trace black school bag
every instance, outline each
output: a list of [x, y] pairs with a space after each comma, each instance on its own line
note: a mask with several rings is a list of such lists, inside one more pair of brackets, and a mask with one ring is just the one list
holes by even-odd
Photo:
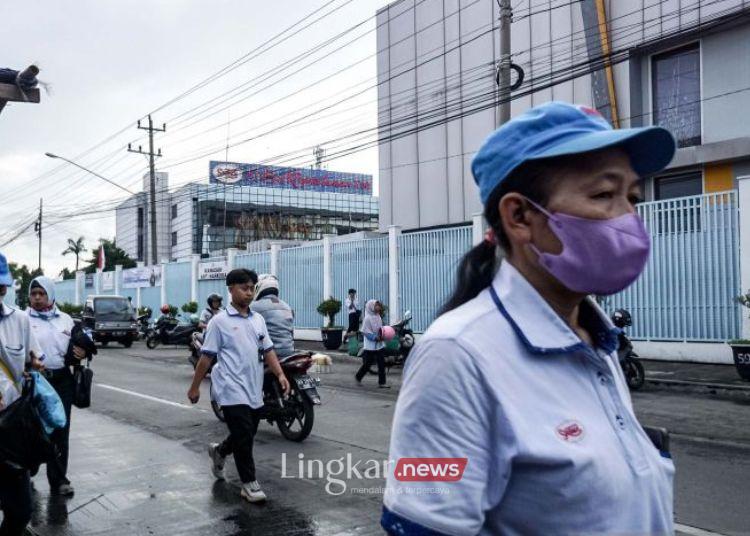
[[26, 377], [24, 381], [21, 397], [0, 412], [0, 461], [35, 472], [41, 464], [47, 463], [55, 459], [55, 448], [43, 428], [42, 422], [33, 401], [35, 386], [35, 380], [31, 377]]

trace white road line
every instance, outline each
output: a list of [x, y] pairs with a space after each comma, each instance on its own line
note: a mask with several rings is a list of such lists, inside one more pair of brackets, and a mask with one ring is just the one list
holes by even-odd
[[714, 532], [682, 524], [676, 523], [675, 526], [675, 530], [679, 532], [693, 536], [724, 536], [720, 533]]
[[106, 384], [96, 383], [95, 386], [105, 389], [140, 398], [154, 402], [156, 402], [176, 407], [193, 411], [198, 410], [204, 412], [208, 410], [191, 405], [179, 403], [165, 399], [156, 397]]

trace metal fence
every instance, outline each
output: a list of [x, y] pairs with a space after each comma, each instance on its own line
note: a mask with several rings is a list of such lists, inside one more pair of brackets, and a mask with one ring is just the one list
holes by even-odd
[[280, 294], [283, 300], [287, 302], [295, 312], [295, 326], [307, 328], [322, 326], [322, 318], [316, 310], [318, 304], [322, 301], [323, 283], [323, 249], [322, 244], [314, 244], [281, 250], [279, 258], [279, 282], [281, 290]]
[[259, 274], [269, 273], [271, 270], [270, 251], [259, 252], [242, 254], [238, 254], [235, 258], [235, 266], [238, 268], [244, 268], [252, 270]]
[[399, 256], [398, 261], [402, 313], [410, 309], [413, 316], [412, 327], [418, 332], [424, 331], [435, 318], [439, 309], [453, 290], [457, 265], [461, 258], [472, 246], [472, 226], [459, 227], [402, 234], [398, 241]]
[[365, 304], [368, 299], [378, 299], [387, 306], [389, 295], [388, 258], [388, 238], [381, 238], [336, 242], [332, 243], [332, 261], [333, 293], [335, 298], [342, 301], [342, 316], [337, 322], [347, 326], [348, 316], [343, 304], [350, 287], [357, 290], [361, 309], [364, 309]]
[[635, 284], [622, 293], [604, 301], [608, 311], [623, 307], [631, 313], [634, 323], [628, 333], [635, 339], [694, 341], [723, 341], [739, 337], [741, 328], [741, 309], [735, 299], [740, 293], [738, 200], [735, 191], [643, 203], [638, 208], [652, 239], [652, 253], [644, 273]]
[[165, 266], [166, 292], [167, 303], [179, 308], [190, 301], [191, 295], [191, 262], [184, 262], [170, 263]]
[[68, 303], [72, 304], [75, 303], [75, 289], [76, 279], [69, 279], [56, 283], [55, 286], [56, 301], [59, 303]]

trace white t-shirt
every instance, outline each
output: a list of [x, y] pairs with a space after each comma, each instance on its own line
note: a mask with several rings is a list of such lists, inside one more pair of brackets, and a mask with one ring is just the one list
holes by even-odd
[[[0, 358], [5, 366], [0, 368], [0, 392], [3, 396], [3, 403], [6, 407], [19, 398], [20, 394], [19, 386], [22, 379], [26, 364], [31, 361], [31, 351], [38, 357], [42, 357], [43, 353], [34, 336], [31, 329], [28, 316], [22, 311], [3, 303], [0, 313]], [[7, 368], [12, 378], [8, 378], [5, 369]]]
[[27, 309], [31, 328], [34, 336], [43, 350], [45, 367], [50, 370], [57, 370], [65, 367], [65, 356], [69, 346], [71, 334], [75, 324], [72, 318], [67, 314], [55, 308], [54, 316], [46, 317], [31, 308]]

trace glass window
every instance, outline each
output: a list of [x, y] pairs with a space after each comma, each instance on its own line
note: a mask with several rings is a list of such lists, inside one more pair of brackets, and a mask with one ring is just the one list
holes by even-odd
[[177, 218], [178, 212], [178, 205], [176, 204], [171, 206], [171, 218], [173, 219]]
[[173, 247], [177, 246], [177, 242], [178, 240], [177, 236], [177, 232], [172, 232], [171, 235], [171, 243], [172, 247]]
[[652, 62], [652, 91], [654, 124], [665, 127], [673, 133], [680, 147], [699, 145], [701, 141], [701, 92], [700, 69], [700, 51], [698, 43], [686, 47], [653, 57]]
[[703, 194], [702, 181], [702, 174], [699, 170], [690, 172], [660, 177], [655, 177], [655, 199], [658, 200], [670, 199], [680, 197], [699, 195]]

